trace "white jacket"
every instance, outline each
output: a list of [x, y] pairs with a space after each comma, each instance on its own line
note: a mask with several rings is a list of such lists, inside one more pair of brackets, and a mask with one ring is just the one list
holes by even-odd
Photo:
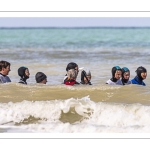
[[119, 80], [121, 79], [117, 80], [117, 82], [114, 82], [109, 79], [106, 83], [110, 85], [123, 85], [121, 80]]

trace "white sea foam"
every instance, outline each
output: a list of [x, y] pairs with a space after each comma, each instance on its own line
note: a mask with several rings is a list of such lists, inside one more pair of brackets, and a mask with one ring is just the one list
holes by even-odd
[[[150, 106], [146, 106], [139, 104], [126, 104], [110, 103], [100, 102], [96, 103], [90, 100], [89, 96], [79, 99], [75, 99], [73, 98], [65, 100], [39, 101], [35, 101], [33, 102], [25, 100], [21, 102], [13, 103], [12, 102], [6, 103], [0, 103], [0, 128], [6, 129], [8, 133], [9, 132], [44, 132], [63, 133], [67, 133], [88, 132], [92, 133], [103, 132], [150, 132]], [[79, 120], [73, 123], [65, 122], [60, 121], [61, 113], [68, 114], [71, 108], [74, 108], [75, 112], [73, 112], [83, 117], [82, 120]], [[40, 119], [36, 122], [26, 124], [22, 122], [32, 116], [32, 117]], [[16, 127], [16, 123], [23, 123], [17, 126]]]

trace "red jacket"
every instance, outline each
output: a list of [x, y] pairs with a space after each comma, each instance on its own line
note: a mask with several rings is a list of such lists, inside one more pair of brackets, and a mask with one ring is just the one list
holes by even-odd
[[71, 86], [77, 83], [76, 82], [74, 79], [70, 79], [66, 78], [64, 81], [64, 84], [68, 85], [72, 85]]

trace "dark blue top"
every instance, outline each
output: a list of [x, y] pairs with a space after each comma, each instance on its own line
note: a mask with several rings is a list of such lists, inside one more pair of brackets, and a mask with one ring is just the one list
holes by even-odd
[[142, 81], [144, 80], [139, 79], [137, 75], [135, 78], [131, 80], [132, 84], [136, 84], [146, 86], [146, 84]]

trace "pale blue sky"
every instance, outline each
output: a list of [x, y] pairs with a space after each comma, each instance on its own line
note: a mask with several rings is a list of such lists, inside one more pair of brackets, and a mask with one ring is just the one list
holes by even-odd
[[101, 18], [96, 17], [90, 18], [91, 17], [83, 18], [69, 18], [61, 17], [45, 18], [47, 17], [39, 18], [40, 17], [34, 18], [20, 18], [14, 17], [8, 18], [2, 17], [4, 18], [0, 18], [0, 27], [150, 27], [150, 18], [132, 18], [126, 17], [128, 18], [120, 18], [114, 17], [109, 18], [105, 17]]

